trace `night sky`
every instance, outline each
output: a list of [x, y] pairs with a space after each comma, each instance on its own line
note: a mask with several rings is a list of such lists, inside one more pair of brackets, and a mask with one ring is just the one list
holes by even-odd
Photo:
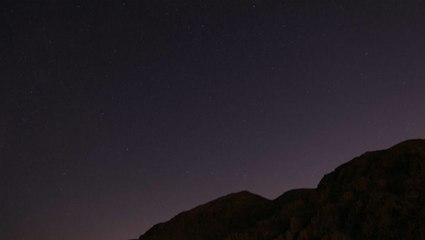
[[366, 151], [385, 148], [409, 138], [424, 138], [425, 131], [425, 3], [421, 1], [284, 0], [278, 1], [243, 0], [233, 1], [166, 0], [134, 1], [10, 1], [0, 6], [0, 239], [71, 240], [124, 240], [137, 237], [154, 224], [169, 219], [178, 213], [228, 193], [247, 190], [272, 199], [292, 188], [314, 187], [325, 173]]

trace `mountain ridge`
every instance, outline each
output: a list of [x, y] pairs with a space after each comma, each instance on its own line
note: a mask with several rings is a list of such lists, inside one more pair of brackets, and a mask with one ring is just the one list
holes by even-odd
[[425, 139], [413, 139], [402, 142], [384, 150], [372, 151], [367, 152], [337, 167], [321, 179], [316, 188], [310, 189], [294, 189], [286, 192], [274, 199], [270, 200], [247, 191], [229, 194], [179, 214], [168, 221], [156, 225], [140, 236], [138, 240], [302, 240], [313, 239], [336, 240], [361, 239], [425, 239]]

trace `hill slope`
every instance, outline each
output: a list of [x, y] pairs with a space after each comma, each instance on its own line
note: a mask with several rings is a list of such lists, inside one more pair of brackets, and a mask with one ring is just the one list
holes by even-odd
[[324, 176], [316, 189], [301, 189], [288, 191], [274, 200], [268, 200], [248, 192], [242, 192], [228, 195], [180, 214], [167, 222], [156, 225], [138, 239], [143, 240], [271, 240], [320, 239], [337, 240], [360, 239], [425, 239], [425, 140], [408, 140], [386, 150], [368, 152], [340, 166], [330, 173]]

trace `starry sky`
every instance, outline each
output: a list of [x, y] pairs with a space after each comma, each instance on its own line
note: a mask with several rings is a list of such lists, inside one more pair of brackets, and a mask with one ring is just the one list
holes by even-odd
[[425, 3], [421, 1], [282, 0], [278, 1], [240, 0], [197, 1], [193, 0], [117, 1], [5, 1], [0, 7], [0, 239], [73, 240], [123, 240], [137, 237], [156, 223], [167, 220], [178, 213], [228, 193], [247, 190], [272, 199], [292, 188], [314, 187], [325, 173], [366, 151], [385, 148], [409, 138], [424, 138], [425, 132]]

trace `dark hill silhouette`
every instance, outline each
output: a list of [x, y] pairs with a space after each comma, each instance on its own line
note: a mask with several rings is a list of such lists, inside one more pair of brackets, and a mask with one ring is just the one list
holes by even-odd
[[330, 173], [324, 176], [316, 189], [301, 189], [288, 191], [274, 200], [269, 200], [245, 191], [228, 195], [180, 214], [167, 222], [156, 225], [138, 239], [143, 240], [308, 240], [312, 239], [335, 240], [364, 239], [425, 239], [425, 140], [408, 140], [386, 150], [368, 152], [340, 166]]

